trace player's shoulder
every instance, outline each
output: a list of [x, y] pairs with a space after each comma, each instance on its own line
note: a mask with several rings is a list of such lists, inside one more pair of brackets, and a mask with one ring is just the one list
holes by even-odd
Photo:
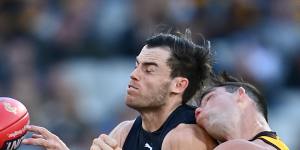
[[259, 144], [246, 140], [240, 139], [233, 139], [235, 140], [230, 140], [223, 143], [219, 145], [214, 149], [217, 150], [241, 150], [239, 149], [248, 150], [272, 150], [272, 147], [271, 149], [268, 147], [263, 146]]
[[132, 128], [134, 121], [135, 120], [127, 120], [129, 121], [124, 121], [119, 124], [111, 131], [110, 136], [117, 140], [118, 143], [121, 147], [124, 144], [125, 140], [129, 133], [131, 128]]
[[163, 145], [165, 144], [165, 147], [173, 147], [170, 149], [191, 149], [195, 148], [200, 149], [212, 149], [216, 146], [216, 142], [208, 135], [206, 131], [199, 127], [195, 124], [179, 124], [178, 126], [169, 132], [166, 136], [164, 140]]
[[110, 134], [111, 135], [119, 134], [123, 134], [127, 132], [127, 135], [133, 125], [134, 121], [135, 120], [126, 120], [128, 121], [124, 121], [120, 123], [114, 128]]
[[126, 120], [128, 121], [124, 121], [120, 123], [119, 124], [117, 127], [117, 128], [126, 129], [130, 129], [132, 126], [135, 120]]
[[[169, 132], [168, 135], [173, 135], [172, 138], [175, 135], [183, 135], [181, 136], [188, 135], [194, 135], [198, 133], [205, 132], [202, 128], [197, 127], [197, 125], [195, 124], [184, 124], [182, 123], [180, 124]], [[183, 138], [182, 136], [181, 138]]]
[[203, 131], [205, 131], [203, 129], [198, 126], [196, 125], [198, 124], [190, 124], [180, 123], [178, 126], [173, 129], [173, 131], [174, 131], [178, 132], [187, 131], [191, 132], [196, 130]]
[[185, 139], [187, 137], [195, 137], [202, 139], [211, 139], [211, 138], [205, 130], [197, 125], [198, 124], [186, 124], [182, 123], [177, 126], [177, 127], [170, 131], [170, 135], [180, 135], [180, 138], [184, 138]]

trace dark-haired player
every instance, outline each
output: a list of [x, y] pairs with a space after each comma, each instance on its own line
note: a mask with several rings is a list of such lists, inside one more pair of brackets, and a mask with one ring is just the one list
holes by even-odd
[[[122, 122], [111, 132], [109, 136], [103, 134], [94, 140], [90, 150], [115, 150], [119, 149], [130, 150], [161, 150], [159, 149], [170, 150], [182, 149], [189, 150], [201, 150], [212, 149], [215, 145], [214, 141], [210, 137], [204, 130], [196, 126], [194, 115], [195, 108], [187, 105], [186, 104], [202, 86], [202, 82], [207, 78], [211, 69], [210, 61], [211, 57], [209, 48], [195, 44], [190, 38], [191, 34], [189, 30], [183, 35], [179, 34], [161, 33], [153, 36], [146, 40], [144, 46], [136, 59], [136, 66], [131, 74], [127, 90], [126, 102], [127, 106], [138, 111], [140, 115], [135, 120]], [[53, 136], [45, 140], [45, 138], [28, 139], [22, 143], [40, 145], [47, 148], [47, 141], [52, 140], [52, 142], [56, 140], [52, 146], [56, 143], [58, 147], [52, 149], [64, 149], [64, 145], [57, 137]], [[46, 145], [37, 143], [43, 139]], [[30, 130], [36, 132], [35, 127], [34, 125]]]
[[275, 132], [272, 131], [267, 121], [267, 108], [265, 100], [259, 91], [253, 85], [236, 79], [225, 73], [214, 79], [213, 86], [203, 94], [200, 107], [196, 109], [196, 118], [198, 126], [205, 128], [210, 135], [222, 143], [215, 148], [217, 150], [266, 150], [264, 149], [273, 150], [288, 150], [288, 148], [280, 139]]

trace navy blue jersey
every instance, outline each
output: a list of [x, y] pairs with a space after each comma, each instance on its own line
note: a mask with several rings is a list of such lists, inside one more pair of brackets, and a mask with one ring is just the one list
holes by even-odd
[[186, 105], [181, 105], [172, 112], [171, 114], [163, 124], [158, 130], [153, 132], [149, 132], [145, 131], [142, 127], [142, 120], [140, 116], [136, 118], [136, 119], [127, 137], [123, 146], [123, 150], [160, 150], [162, 146], [162, 143], [167, 133], [181, 123], [190, 124], [195, 124], [195, 119], [194, 115], [195, 107], [190, 106]]

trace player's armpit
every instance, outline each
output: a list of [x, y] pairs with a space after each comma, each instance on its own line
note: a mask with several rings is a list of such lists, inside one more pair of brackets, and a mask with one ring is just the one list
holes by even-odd
[[163, 150], [212, 150], [216, 145], [216, 141], [211, 138], [203, 129], [194, 124], [181, 124], [168, 133], [163, 142], [162, 149]]
[[117, 126], [113, 129], [109, 135], [111, 137], [115, 139], [120, 147], [123, 147], [123, 145], [125, 141], [126, 137], [127, 137], [130, 130], [131, 129], [134, 122], [134, 120], [129, 120], [131, 121], [126, 121], [122, 122]]

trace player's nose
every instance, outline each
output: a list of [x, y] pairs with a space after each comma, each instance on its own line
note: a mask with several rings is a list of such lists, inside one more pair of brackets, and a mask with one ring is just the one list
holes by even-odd
[[132, 80], [139, 80], [139, 72], [138, 68], [136, 68], [131, 72], [130, 77]]

